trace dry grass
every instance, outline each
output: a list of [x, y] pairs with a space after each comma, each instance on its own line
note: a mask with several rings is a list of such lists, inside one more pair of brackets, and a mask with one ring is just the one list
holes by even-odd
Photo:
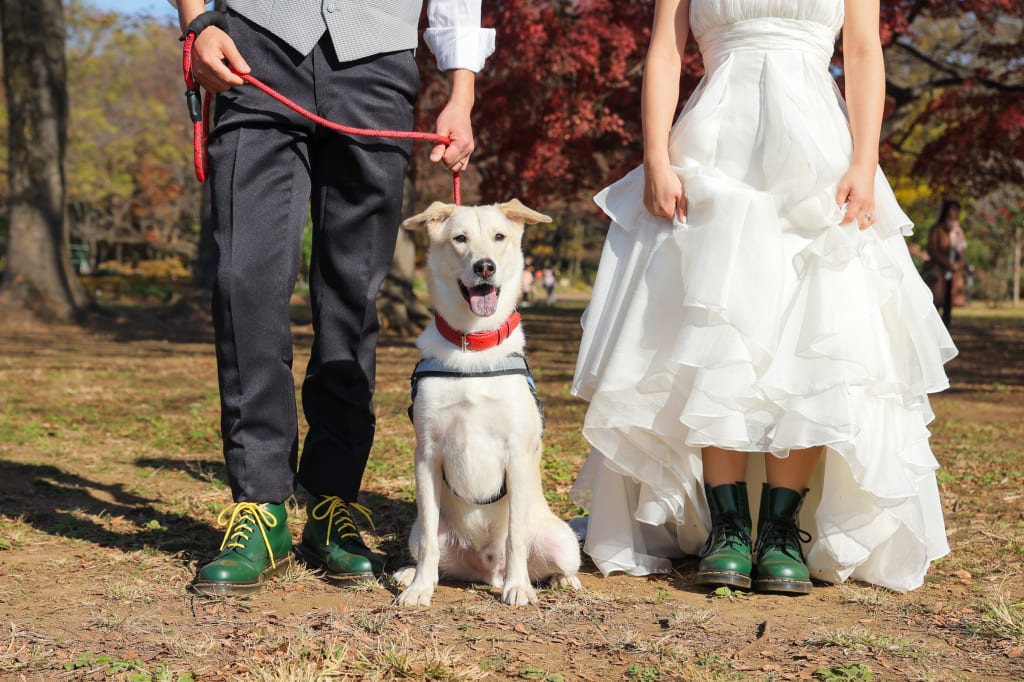
[[[1024, 358], [1024, 316], [971, 313], [954, 330], [963, 354], [951, 367], [954, 389], [932, 401], [938, 417], [932, 428], [952, 553], [935, 564], [923, 588], [904, 596], [866, 585], [820, 586], [801, 599], [738, 592], [712, 596], [692, 586], [693, 559], [684, 560], [669, 575], [644, 578], [600, 575], [585, 565], [582, 592], [542, 590], [538, 606], [508, 609], [489, 586], [441, 583], [430, 609], [399, 609], [392, 604], [398, 588], [385, 577], [338, 588], [297, 563], [256, 596], [228, 599], [200, 598], [185, 591], [197, 565], [211, 555], [222, 538], [215, 519], [230, 497], [220, 453], [214, 361], [206, 327], [144, 325], [135, 317], [94, 329], [59, 327], [0, 332], [0, 540], [0, 679], [53, 680], [465, 680], [488, 679], [541, 680], [936, 679], [1019, 679], [1024, 648], [1024, 521], [1019, 513], [1024, 486]], [[374, 511], [376, 529], [365, 537], [392, 570], [407, 563], [406, 536], [414, 515], [413, 434], [404, 413], [415, 350], [408, 339], [384, 337], [379, 354], [377, 443], [364, 481], [363, 499]], [[546, 492], [555, 511], [567, 519], [579, 513], [566, 493], [588, 450], [579, 429], [586, 406], [568, 395], [582, 304], [570, 302], [556, 309], [530, 308], [526, 316], [531, 355], [547, 417], [544, 468]], [[296, 377], [301, 378], [312, 330], [296, 325]], [[290, 506], [289, 527], [298, 538], [305, 514], [301, 495]]]

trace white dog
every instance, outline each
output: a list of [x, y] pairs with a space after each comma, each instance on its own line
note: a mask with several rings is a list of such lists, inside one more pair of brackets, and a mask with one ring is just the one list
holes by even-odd
[[396, 599], [403, 606], [429, 605], [440, 574], [458, 580], [482, 582], [503, 588], [502, 599], [505, 604], [522, 605], [538, 601], [532, 583], [547, 579], [552, 586], [581, 588], [576, 574], [580, 564], [579, 542], [570, 527], [551, 512], [543, 495], [540, 466], [543, 416], [523, 354], [525, 341], [516, 310], [524, 261], [520, 245], [525, 225], [552, 220], [514, 199], [502, 205], [462, 207], [435, 202], [426, 211], [403, 222], [406, 229], [426, 229], [429, 235], [429, 289], [436, 317], [417, 340], [422, 359], [414, 373], [412, 413], [416, 434], [415, 471], [418, 517], [410, 532], [410, 549], [418, 564], [396, 571], [394, 578], [406, 588]]

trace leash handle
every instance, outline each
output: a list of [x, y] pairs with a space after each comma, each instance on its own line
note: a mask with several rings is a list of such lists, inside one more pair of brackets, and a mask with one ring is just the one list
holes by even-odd
[[[208, 176], [208, 160], [206, 150], [209, 115], [209, 98], [203, 99], [192, 71], [192, 50], [197, 35], [197, 31], [187, 30], [183, 37], [183, 70], [186, 89], [185, 96], [193, 126], [194, 163], [197, 180], [202, 184]], [[443, 135], [418, 131], [381, 130], [348, 126], [330, 121], [306, 109], [251, 75], [235, 73], [246, 83], [255, 87], [283, 105], [311, 121], [341, 134], [390, 139], [406, 139], [426, 141], [450, 146], [452, 139]], [[461, 188], [460, 173], [453, 170], [453, 187], [454, 203], [461, 206]]]
[[193, 159], [196, 178], [200, 183], [204, 183], [208, 174], [208, 164], [206, 152], [206, 148], [209, 113], [209, 98], [204, 101], [199, 85], [195, 80], [192, 70], [192, 50], [194, 42], [198, 34], [195, 30], [187, 30], [182, 37], [183, 45], [183, 71], [186, 88], [185, 95], [190, 118], [193, 123]]

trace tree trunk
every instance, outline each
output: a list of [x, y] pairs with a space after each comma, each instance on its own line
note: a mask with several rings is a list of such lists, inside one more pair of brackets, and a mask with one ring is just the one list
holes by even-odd
[[3, 64], [9, 121], [9, 209], [10, 231], [6, 268], [0, 288], [0, 299], [13, 310], [26, 309], [45, 319], [68, 320], [86, 302], [85, 293], [72, 270], [68, 226], [66, 218], [64, 165], [66, 144], [67, 106], [64, 17], [61, 0], [36, 0], [32, 2], [0, 0], [0, 28], [3, 38]]
[[1017, 225], [1014, 232], [1013, 264], [1011, 269], [1013, 281], [1012, 282], [1012, 303], [1015, 308], [1019, 306], [1020, 302], [1021, 286], [1021, 271], [1022, 251], [1024, 251], [1024, 227]]
[[[415, 243], [410, 233], [400, 229], [391, 267], [384, 282], [381, 287], [378, 299], [378, 313], [382, 328], [404, 336], [411, 336], [420, 332], [432, 316], [429, 310], [416, 296], [413, 289], [415, 270], [416, 250]], [[411, 215], [416, 194], [412, 178], [406, 177], [403, 207], [403, 215]]]

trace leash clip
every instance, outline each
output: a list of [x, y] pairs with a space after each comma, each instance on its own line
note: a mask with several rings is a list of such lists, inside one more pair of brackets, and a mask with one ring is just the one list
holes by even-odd
[[197, 87], [194, 89], [190, 88], [185, 91], [185, 96], [190, 118], [195, 123], [203, 121], [202, 104], [202, 100], [200, 92]]

